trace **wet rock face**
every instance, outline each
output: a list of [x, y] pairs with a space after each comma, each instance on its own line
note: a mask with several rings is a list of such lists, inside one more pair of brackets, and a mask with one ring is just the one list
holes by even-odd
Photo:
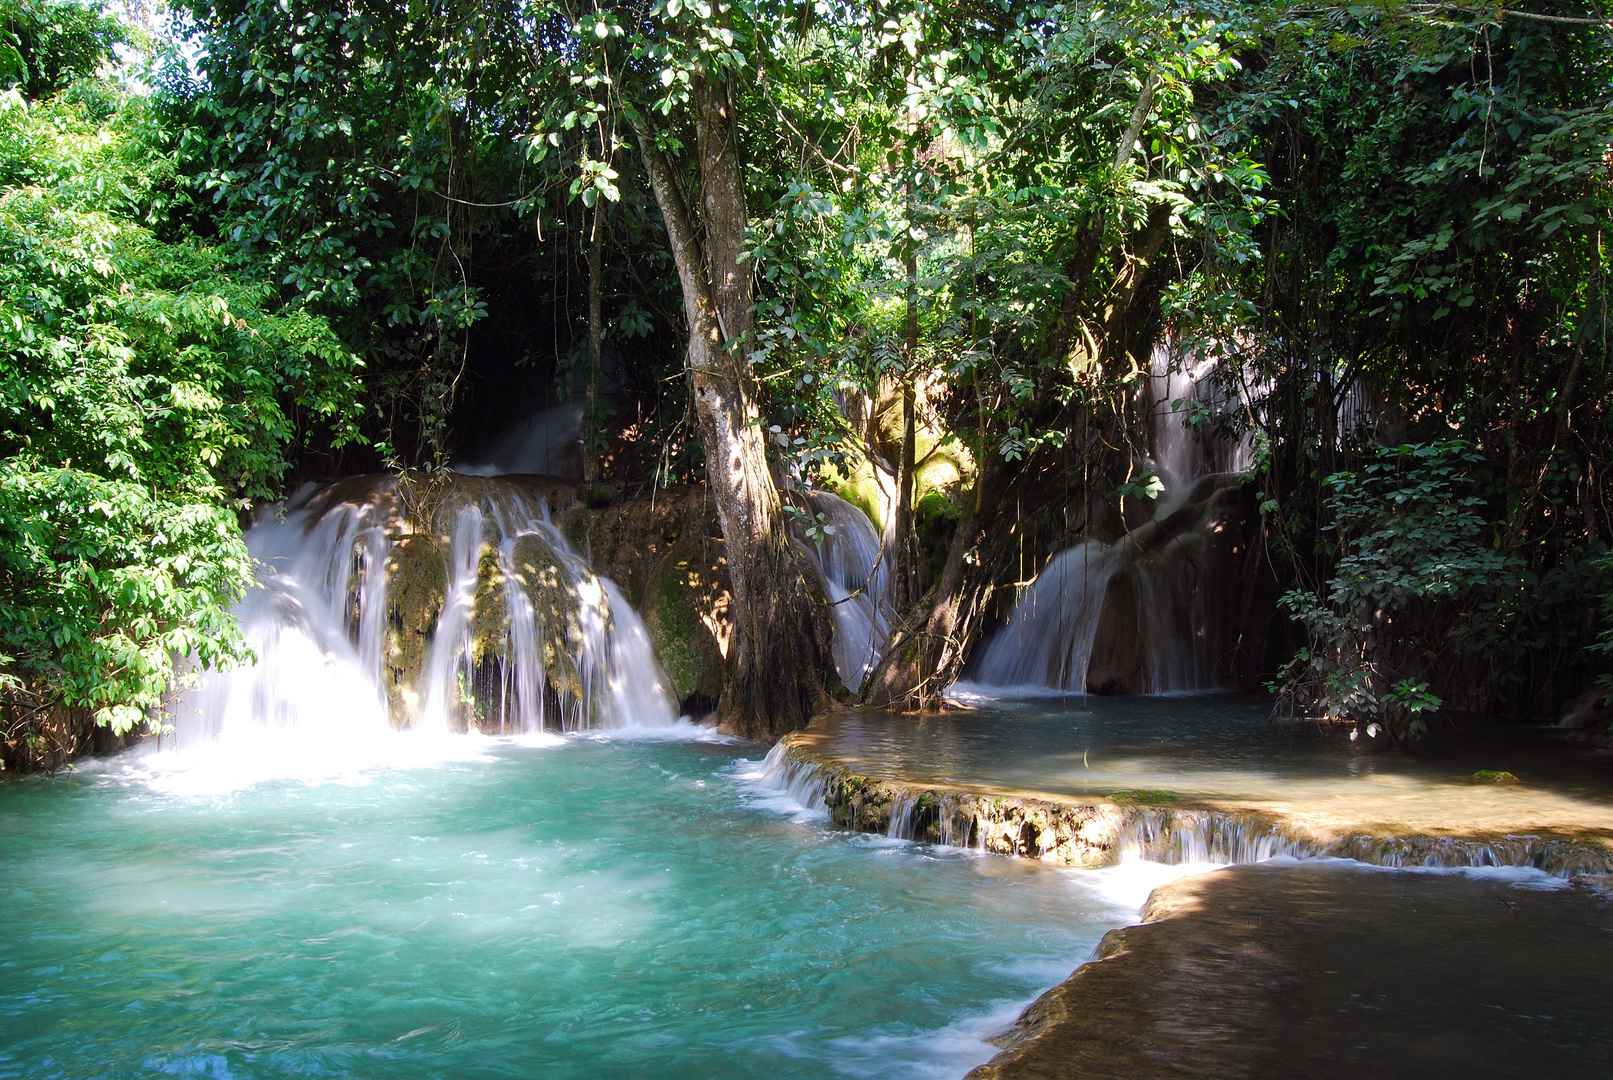
[[715, 711], [727, 678], [727, 658], [733, 627], [723, 542], [714, 506], [701, 488], [676, 488], [618, 501], [605, 508], [576, 507], [559, 516], [558, 523], [570, 542], [602, 575], [614, 580], [643, 616], [655, 650], [665, 668], [683, 712], [700, 718]]
[[1607, 705], [1608, 691], [1606, 687], [1598, 686], [1568, 701], [1559, 720], [1559, 726], [1567, 730], [1587, 730], [1598, 729], [1605, 731], [1613, 728], [1613, 706]]
[[[545, 670], [549, 673], [549, 681], [557, 695], [568, 695], [580, 699], [584, 692], [581, 675], [572, 659], [584, 646], [583, 631], [573, 599], [584, 585], [547, 542], [536, 536], [523, 536], [515, 542], [513, 557], [515, 583], [531, 603], [539, 630], [539, 641]], [[495, 642], [503, 640], [495, 636], [490, 639]]]
[[[644, 642], [642, 626], [610, 585], [569, 545], [550, 517], [549, 505], [573, 503], [575, 492], [548, 479], [451, 476], [428, 485], [412, 477], [375, 476], [348, 480], [319, 492], [302, 508], [309, 536], [339, 519], [351, 522], [346, 611], [349, 638], [361, 654], [370, 648], [394, 727], [433, 725], [490, 732], [648, 721], [616, 713], [658, 714], [665, 710], [650, 696], [624, 695], [617, 665], [623, 645], [621, 620], [628, 619], [627, 636]], [[629, 682], [652, 690], [665, 679], [649, 652], [636, 643]]]
[[430, 535], [418, 534], [398, 537], [384, 565], [387, 621], [383, 661], [385, 666], [384, 681], [391, 717], [397, 726], [409, 726], [419, 721], [422, 702], [416, 687], [434, 638], [437, 624], [443, 608], [447, 584], [446, 568], [438, 540]]
[[1109, 695], [1142, 693], [1145, 687], [1145, 652], [1138, 612], [1136, 593], [1131, 568], [1124, 568], [1111, 579], [1105, 595], [1086, 675], [1086, 689], [1092, 693]]
[[[456, 555], [473, 567], [464, 642], [465, 662], [448, 689], [449, 725], [455, 729], [505, 730], [512, 654], [512, 601], [522, 596], [531, 609], [534, 635], [544, 675], [543, 691], [552, 703], [581, 701], [585, 690], [574, 658], [586, 647], [579, 623], [579, 599], [601, 593], [588, 570], [571, 568], [551, 543], [537, 535], [504, 536], [504, 529], [538, 511], [538, 504], [527, 506], [521, 489], [485, 477], [454, 481], [427, 501], [396, 495], [389, 503], [389, 553], [383, 565], [387, 623], [384, 644], [385, 684], [392, 723], [404, 728], [421, 723], [429, 677], [428, 668], [447, 605], [451, 568]], [[486, 499], [515, 513], [484, 513], [468, 553], [464, 536], [456, 537], [468, 509], [478, 508]], [[501, 553], [507, 539], [512, 550]]]
[[729, 595], [719, 569], [704, 554], [697, 538], [685, 537], [673, 545], [647, 584], [641, 610], [657, 652], [686, 714], [700, 716], [714, 711], [723, 691]]

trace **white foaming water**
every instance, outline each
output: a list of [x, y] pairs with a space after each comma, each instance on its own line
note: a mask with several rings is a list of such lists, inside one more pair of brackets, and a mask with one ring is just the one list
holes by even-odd
[[[902, 1080], [956, 1080], [961, 1068], [987, 1062], [998, 1050], [989, 1040], [1011, 1026], [1030, 1002], [1021, 1000], [999, 1002], [989, 1012], [962, 1017], [937, 1030], [908, 1033], [892, 1033], [833, 1040], [829, 1063], [839, 1074], [857, 1077], [876, 1076]], [[1061, 964], [1057, 973], [1046, 981], [1056, 982], [1068, 975], [1068, 964]], [[902, 1063], [893, 1070], [891, 1062]]]
[[1179, 399], [1223, 412], [1232, 407], [1211, 378], [1212, 363], [1174, 371], [1166, 346], [1155, 350], [1149, 389], [1153, 451], [1144, 464], [1162, 483], [1150, 520], [1108, 544], [1092, 538], [1053, 556], [1031, 584], [1022, 590], [1009, 616], [982, 651], [961, 693], [982, 696], [1042, 687], [1061, 692], [1126, 692], [1162, 695], [1218, 689], [1222, 639], [1214, 540], [1226, 527], [1228, 500], [1249, 460], [1247, 446], [1200, 437], [1186, 425], [1186, 412], [1172, 409]]
[[892, 614], [887, 599], [888, 574], [882, 542], [870, 519], [858, 508], [830, 492], [812, 491], [804, 493], [813, 512], [822, 518], [823, 533], [821, 543], [804, 536], [805, 548], [813, 554], [830, 602], [835, 631], [832, 646], [837, 672], [847, 688], [855, 691], [881, 658], [883, 645], [889, 637]]
[[[266, 508], [246, 537], [260, 568], [260, 583], [238, 604], [237, 618], [257, 661], [230, 671], [206, 673], [201, 688], [180, 696], [165, 753], [136, 755], [126, 767], [149, 772], [153, 785], [175, 790], [231, 790], [269, 778], [342, 779], [376, 766], [413, 766], [480, 755], [476, 740], [453, 733], [479, 728], [484, 735], [525, 735], [542, 741], [544, 731], [609, 728], [686, 737], [644, 624], [613, 583], [594, 574], [554, 526], [541, 499], [497, 479], [451, 481], [428, 522], [397, 479], [382, 475], [301, 493], [289, 506]], [[404, 542], [430, 548], [412, 571], [440, 581], [440, 605], [415, 672], [400, 655], [409, 614], [398, 609], [406, 599], [392, 586]], [[546, 613], [533, 604], [534, 591], [554, 599]]]
[[1439, 876], [1459, 876], [1473, 880], [1531, 891], [1552, 892], [1576, 888], [1568, 877], [1553, 874], [1534, 866], [1502, 865], [1404, 866], [1371, 864], [1349, 859], [1328, 856], [1307, 858], [1279, 854], [1268, 861], [1275, 863], [1294, 864], [1302, 862], [1311, 863], [1334, 863], [1354, 869], [1393, 874], [1421, 874]]
[[1092, 870], [1073, 870], [1067, 871], [1078, 878], [1086, 888], [1121, 909], [1140, 914], [1152, 893], [1161, 886], [1185, 877], [1225, 869], [1229, 863], [1208, 861], [1166, 863], [1151, 861], [1129, 852], [1115, 866]]
[[775, 745], [761, 762], [742, 759], [733, 765], [733, 774], [740, 783], [740, 791], [751, 804], [799, 823], [828, 820], [828, 810], [823, 798], [824, 784], [815, 766], [802, 763], [789, 756], [787, 743], [781, 742]]
[[[171, 740], [139, 747], [115, 757], [80, 763], [76, 771], [122, 783], [134, 783], [161, 794], [187, 798], [227, 796], [268, 782], [289, 780], [309, 784], [368, 784], [380, 771], [428, 769], [456, 762], [483, 762], [492, 760], [488, 752], [495, 740], [477, 735], [457, 735], [396, 731], [389, 727], [352, 737], [310, 739], [266, 728], [253, 729], [242, 726], [213, 739], [175, 746]], [[566, 740], [557, 734], [520, 737], [532, 745], [561, 745]]]
[[1002, 628], [988, 641], [978, 664], [977, 686], [1010, 687], [1043, 687], [1062, 692], [1085, 690], [1089, 662], [1110, 580], [1124, 553], [1119, 543], [1107, 545], [1091, 540], [1057, 554], [1020, 596]]

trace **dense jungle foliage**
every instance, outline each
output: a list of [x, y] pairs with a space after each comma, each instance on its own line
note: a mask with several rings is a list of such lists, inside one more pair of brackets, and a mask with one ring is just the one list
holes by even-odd
[[1278, 606], [1240, 658], [1299, 709], [1413, 734], [1437, 707], [1541, 715], [1594, 684], [1613, 642], [1609, 491], [1609, 225], [1613, 223], [1613, 23], [1595, 0], [1539, 0], [1524, 12], [1481, 2], [1258, 3], [1224, 0], [814, 2], [451, 0], [341, 4], [192, 0], [169, 12], [53, 0], [0, 1], [0, 335], [0, 662], [8, 760], [25, 760], [52, 710], [78, 710], [118, 729], [156, 721], [182, 655], [213, 665], [242, 658], [227, 609], [251, 579], [237, 512], [299, 480], [385, 467], [444, 470], [512, 423], [568, 401], [582, 404], [586, 478], [603, 499], [675, 482], [739, 483], [705, 468], [711, 418], [694, 345], [709, 317], [736, 438], [755, 438], [780, 491], [741, 490], [734, 505], [815, 528], [794, 489], [827, 486], [868, 509], [885, 531], [900, 619], [865, 699], [926, 705], [958, 672], [1017, 584], [1069, 543], [1116, 536], [1162, 488], [1151, 463], [1150, 382], [1189, 367], [1214, 394], [1156, 404], [1208, 438], [1241, 445], [1255, 576]]

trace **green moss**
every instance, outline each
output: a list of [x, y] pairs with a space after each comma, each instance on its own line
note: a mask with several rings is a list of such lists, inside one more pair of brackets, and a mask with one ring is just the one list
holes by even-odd
[[480, 664], [494, 656], [502, 657], [506, 653], [509, 624], [508, 607], [505, 596], [506, 579], [498, 563], [497, 550], [493, 544], [484, 544], [479, 555], [476, 590], [474, 595], [471, 635], [471, 655], [474, 662]]
[[582, 634], [577, 614], [578, 583], [570, 571], [541, 537], [523, 536], [516, 544], [513, 553], [513, 564], [516, 577], [532, 604], [545, 670], [549, 681], [558, 692], [581, 698], [584, 685], [571, 657], [581, 654]]
[[1478, 770], [1472, 774], [1472, 779], [1483, 782], [1498, 783], [1518, 783], [1518, 778], [1509, 771], [1493, 770]]
[[404, 726], [419, 720], [421, 704], [416, 689], [444, 601], [446, 590], [446, 569], [440, 548], [432, 537], [418, 534], [404, 537], [395, 543], [386, 563], [388, 620], [385, 646], [386, 690], [393, 723]]
[[943, 520], [956, 521], [961, 515], [961, 511], [946, 494], [940, 491], [933, 491], [924, 495], [915, 505], [915, 516], [921, 528]]
[[688, 538], [678, 541], [647, 584], [642, 613], [657, 654], [681, 702], [697, 694], [714, 701], [721, 695], [723, 676], [723, 657], [708, 620], [714, 620], [714, 607], [722, 590], [711, 569], [700, 556], [698, 541]]
[[1111, 801], [1122, 803], [1137, 803], [1149, 805], [1155, 805], [1176, 802], [1176, 795], [1167, 792], [1152, 790], [1124, 790], [1111, 793], [1108, 797]]

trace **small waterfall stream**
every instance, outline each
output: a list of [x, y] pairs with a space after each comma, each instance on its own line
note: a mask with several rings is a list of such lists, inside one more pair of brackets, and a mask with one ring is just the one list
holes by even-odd
[[411, 481], [377, 475], [301, 492], [288, 505], [264, 507], [246, 538], [260, 566], [260, 585], [241, 600], [237, 615], [257, 662], [228, 672], [205, 674], [202, 688], [186, 695], [176, 709], [175, 728], [181, 745], [244, 731], [295, 730], [329, 740], [405, 728], [442, 732], [475, 730], [495, 734], [673, 724], [676, 706], [642, 621], [613, 583], [596, 575], [553, 524], [544, 497], [507, 480], [457, 477], [437, 492], [424, 493]]
[[880, 662], [882, 647], [889, 635], [893, 614], [887, 601], [888, 574], [881, 538], [865, 512], [838, 496], [821, 490], [804, 492], [822, 537], [801, 535], [805, 548], [814, 555], [830, 604], [835, 627], [832, 648], [837, 672], [847, 688], [856, 691], [867, 674]]
[[1074, 692], [1167, 694], [1210, 690], [1221, 685], [1219, 665], [1223, 648], [1218, 607], [1227, 584], [1215, 570], [1234, 507], [1241, 469], [1248, 467], [1248, 447], [1198, 436], [1174, 407], [1177, 401], [1202, 404], [1217, 412], [1228, 408], [1204, 365], [1197, 369], [1173, 370], [1166, 347], [1156, 349], [1150, 383], [1152, 454], [1141, 464], [1163, 484], [1148, 520], [1108, 543], [1092, 538], [1056, 554], [1021, 593], [1007, 619], [982, 650], [970, 674], [972, 684], [989, 688], [1035, 687]]

